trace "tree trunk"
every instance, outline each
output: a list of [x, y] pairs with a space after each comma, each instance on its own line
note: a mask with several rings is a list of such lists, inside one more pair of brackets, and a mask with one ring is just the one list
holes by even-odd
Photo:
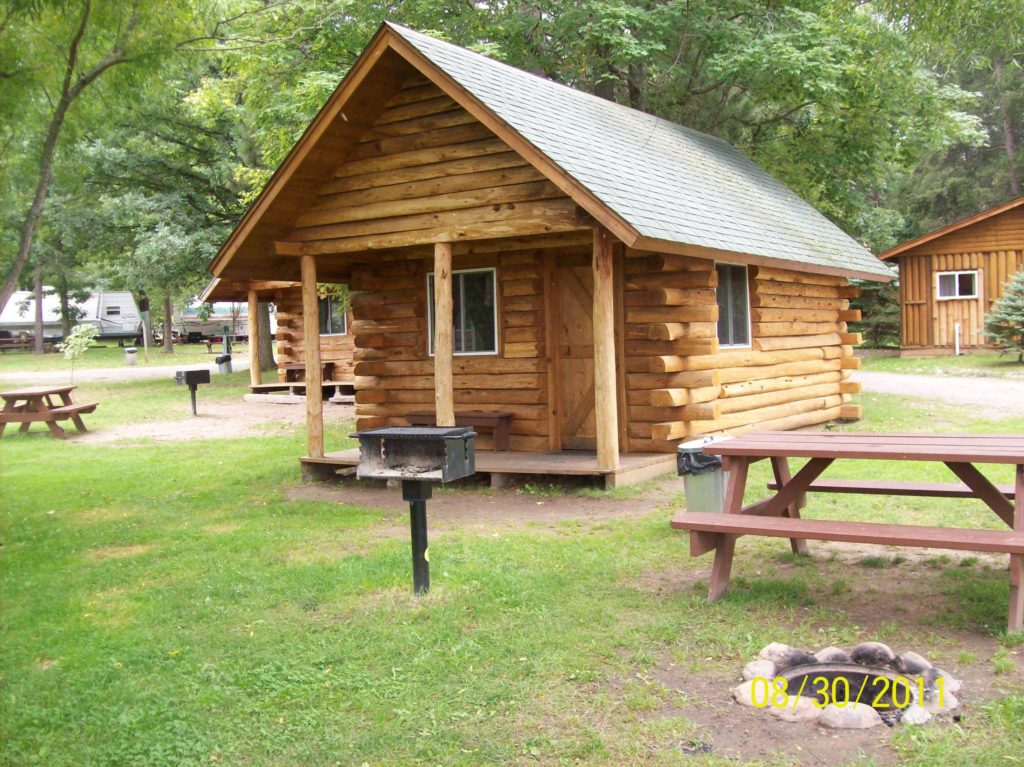
[[1017, 153], [1016, 142], [1009, 105], [1009, 98], [1002, 81], [1003, 69], [1003, 60], [998, 56], [993, 62], [993, 66], [1002, 120], [1002, 129], [1004, 140], [1004, 146], [1007, 157], [1010, 177], [1010, 190], [1014, 197], [1019, 197], [1022, 193], [1022, 186], [1021, 173], [1017, 161]]
[[270, 306], [268, 302], [260, 302], [258, 313], [259, 355], [259, 363], [261, 371], [269, 371], [276, 370], [276, 363], [274, 357], [274, 340], [271, 333], [270, 324]]
[[173, 354], [174, 350], [172, 334], [173, 326], [173, 308], [170, 296], [165, 296], [164, 301], [163, 340], [163, 352], [166, 354]]
[[43, 322], [43, 265], [40, 263], [36, 265], [34, 273], [34, 301], [35, 305], [34, 318], [34, 352], [37, 354], [42, 354], [44, 349], [43, 342], [44, 327]]
[[67, 281], [63, 276], [58, 279], [58, 293], [60, 304], [61, 327], [62, 337], [65, 340], [70, 334], [72, 325], [71, 320], [71, 311], [68, 286]]
[[91, 2], [85, 2], [77, 29], [69, 43], [66, 59], [65, 70], [59, 99], [56, 103], [47, 128], [39, 162], [39, 173], [32, 201], [21, 225], [18, 250], [10, 269], [0, 290], [0, 312], [4, 308], [15, 291], [22, 272], [29, 258], [36, 229], [43, 212], [52, 179], [52, 164], [59, 137], [69, 108], [77, 97], [109, 68], [124, 61], [124, 42], [137, 23], [137, 10], [132, 16], [112, 50], [88, 71], [74, 78], [79, 67], [78, 52], [87, 27], [91, 10]]

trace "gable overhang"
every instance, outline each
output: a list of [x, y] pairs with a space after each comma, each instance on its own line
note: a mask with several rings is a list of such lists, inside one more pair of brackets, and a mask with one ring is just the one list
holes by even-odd
[[884, 261], [900, 255], [906, 252], [955, 232], [999, 215], [1024, 204], [1024, 195], [1001, 205], [959, 220], [914, 239], [901, 244], [881, 253], [878, 257]]

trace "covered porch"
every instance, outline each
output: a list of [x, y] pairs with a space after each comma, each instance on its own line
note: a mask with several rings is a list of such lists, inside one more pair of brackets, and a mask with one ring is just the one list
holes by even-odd
[[[587, 478], [607, 489], [633, 485], [673, 472], [676, 465], [675, 456], [667, 453], [633, 453], [620, 455], [617, 468], [603, 469], [599, 467], [596, 453], [591, 451], [565, 451], [542, 453], [491, 451], [477, 451], [476, 456], [476, 474], [488, 475], [491, 487], [503, 487], [508, 481], [533, 477]], [[318, 457], [305, 456], [301, 460], [304, 478], [327, 480], [352, 474], [359, 461], [358, 447], [340, 451], [328, 452]]]

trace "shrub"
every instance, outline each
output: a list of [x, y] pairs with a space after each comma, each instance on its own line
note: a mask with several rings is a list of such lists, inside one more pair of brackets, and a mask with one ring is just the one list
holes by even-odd
[[985, 333], [1002, 352], [1017, 353], [1018, 362], [1024, 362], [1024, 269], [1020, 269], [1007, 283], [1003, 297], [994, 304], [985, 322]]

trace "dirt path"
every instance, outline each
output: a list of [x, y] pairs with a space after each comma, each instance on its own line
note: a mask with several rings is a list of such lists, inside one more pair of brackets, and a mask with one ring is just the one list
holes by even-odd
[[[69, 441], [85, 444], [100, 444], [118, 441], [131, 441], [153, 440], [157, 442], [237, 438], [288, 432], [305, 424], [305, 407], [300, 404], [274, 404], [237, 401], [200, 401], [198, 416], [192, 417], [188, 403], [181, 405], [182, 417], [176, 420], [146, 421], [98, 428], [81, 435], [69, 430]], [[324, 415], [325, 423], [330, 424], [354, 418], [354, 407], [350, 405], [325, 404]]]
[[860, 371], [854, 380], [861, 380], [865, 392], [894, 394], [929, 399], [949, 405], [963, 404], [978, 407], [981, 415], [996, 418], [1007, 415], [1024, 415], [1024, 380], [993, 378], [918, 375]]

